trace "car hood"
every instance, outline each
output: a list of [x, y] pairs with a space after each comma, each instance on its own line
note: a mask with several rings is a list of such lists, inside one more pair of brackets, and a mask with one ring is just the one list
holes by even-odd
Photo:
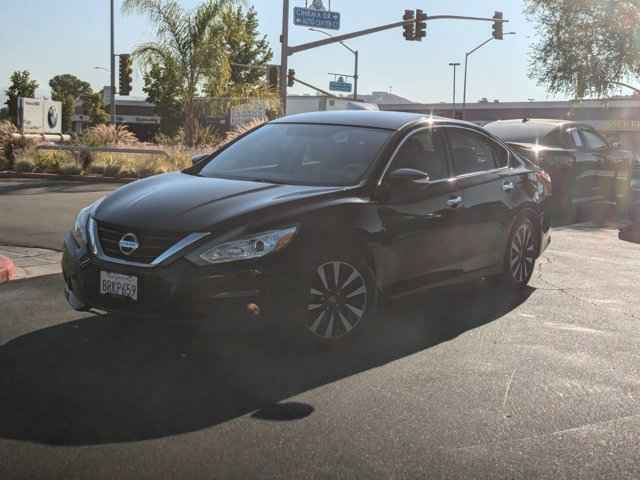
[[215, 225], [231, 218], [279, 204], [329, 194], [340, 190], [342, 188], [288, 185], [201, 177], [178, 172], [155, 176], [129, 184], [115, 191], [102, 202], [94, 213], [94, 217], [99, 221], [129, 228], [134, 231], [156, 231], [197, 232], [208, 231]]

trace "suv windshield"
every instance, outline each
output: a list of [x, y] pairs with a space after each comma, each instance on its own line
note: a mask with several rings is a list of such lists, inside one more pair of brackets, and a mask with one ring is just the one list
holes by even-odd
[[344, 126], [305, 124], [269, 124], [244, 137], [218, 154], [200, 170], [199, 175], [203, 176], [290, 184], [343, 186], [356, 184], [361, 179], [393, 132], [386, 130]]

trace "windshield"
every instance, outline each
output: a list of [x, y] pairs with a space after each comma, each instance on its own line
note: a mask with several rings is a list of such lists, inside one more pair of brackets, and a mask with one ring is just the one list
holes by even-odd
[[290, 184], [343, 186], [356, 184], [365, 174], [392, 133], [386, 130], [356, 127], [307, 124], [269, 124], [244, 137], [221, 152], [202, 168], [198, 175], [209, 177], [216, 177]]

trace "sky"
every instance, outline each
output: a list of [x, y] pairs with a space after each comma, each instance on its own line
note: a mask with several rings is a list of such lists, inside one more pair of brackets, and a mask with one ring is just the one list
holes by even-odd
[[[109, 67], [109, 0], [2, 0], [2, 27], [0, 31], [0, 88], [8, 87], [11, 71], [28, 69], [40, 84], [39, 95], [48, 95], [48, 80], [56, 74], [71, 73], [89, 82], [96, 90], [109, 83], [109, 73], [94, 67]], [[468, 101], [476, 101], [483, 97], [505, 101], [547, 100], [552, 98], [528, 76], [528, 55], [535, 36], [535, 24], [529, 22], [523, 12], [524, 2], [520, 0], [332, 0], [332, 9], [341, 13], [342, 22], [340, 34], [401, 20], [405, 9], [421, 8], [429, 15], [445, 14], [492, 17], [495, 10], [501, 10], [509, 21], [504, 32], [515, 31], [516, 35], [508, 36], [502, 41], [493, 41], [472, 55], [469, 64]], [[417, 102], [451, 101], [453, 81], [451, 62], [464, 62], [465, 53], [492, 36], [491, 23], [442, 20], [429, 23], [424, 42], [406, 42], [400, 28], [351, 40], [347, 43], [360, 53], [360, 92], [389, 91]], [[331, 78], [328, 72], [353, 73], [354, 55], [337, 43], [290, 56], [290, 66], [301, 80], [326, 88]], [[125, 15], [120, 11], [121, 0], [116, 0], [116, 53], [129, 53], [139, 44], [153, 39], [153, 28], [145, 17]], [[279, 37], [282, 25], [282, 0], [247, 0], [258, 12], [261, 32], [268, 37], [274, 52], [274, 63], [279, 63], [280, 53]], [[291, 24], [289, 44], [294, 45], [323, 38], [321, 34]], [[141, 66], [136, 65], [132, 95], [144, 96]], [[458, 68], [457, 84], [458, 101], [462, 92], [462, 68]], [[297, 86], [288, 91], [295, 94], [313, 93], [304, 87]], [[187, 8], [193, 8], [200, 0], [179, 0]], [[291, 0], [291, 8], [304, 5], [304, 0]]]

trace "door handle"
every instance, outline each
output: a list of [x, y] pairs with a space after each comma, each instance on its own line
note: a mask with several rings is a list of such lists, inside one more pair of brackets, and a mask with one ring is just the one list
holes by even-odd
[[447, 205], [452, 208], [456, 208], [462, 204], [463, 200], [464, 199], [460, 196], [455, 196], [457, 197], [453, 197], [448, 200], [447, 201]]
[[502, 187], [503, 191], [508, 192], [509, 192], [513, 191], [515, 187], [512, 181], [507, 181], [505, 182], [504, 182]]

